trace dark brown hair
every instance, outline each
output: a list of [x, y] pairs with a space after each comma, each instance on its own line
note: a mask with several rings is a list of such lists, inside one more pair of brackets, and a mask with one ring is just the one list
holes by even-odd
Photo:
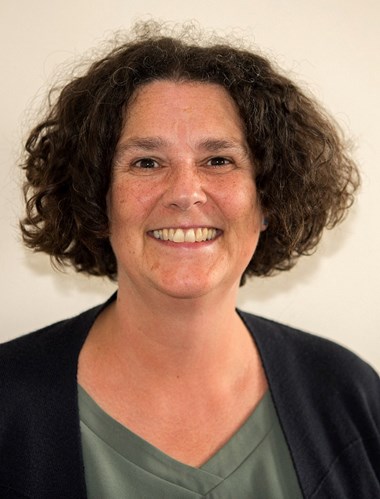
[[151, 81], [164, 79], [216, 83], [226, 88], [236, 103], [245, 127], [246, 136], [255, 162], [256, 182], [261, 204], [269, 222], [267, 230], [261, 235], [257, 249], [242, 279], [247, 275], [268, 275], [277, 270], [289, 270], [299, 256], [311, 253], [319, 241], [325, 227], [331, 228], [341, 221], [353, 200], [353, 194], [359, 183], [357, 167], [347, 154], [345, 144], [338, 127], [319, 105], [293, 82], [278, 71], [266, 58], [249, 50], [233, 47], [227, 41], [207, 44], [195, 42], [193, 37], [162, 35], [156, 23], [146, 23], [138, 26], [131, 38], [91, 65], [85, 74], [72, 80], [61, 91], [42, 122], [33, 129], [27, 141], [24, 166], [27, 180], [25, 184], [26, 216], [21, 223], [23, 238], [28, 247], [48, 253], [59, 264], [71, 264], [77, 271], [117, 278], [117, 263], [109, 241], [106, 200], [115, 148], [121, 132], [126, 107], [137, 87]]

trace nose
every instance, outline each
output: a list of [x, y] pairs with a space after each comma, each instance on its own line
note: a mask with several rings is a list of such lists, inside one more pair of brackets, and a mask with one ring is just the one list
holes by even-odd
[[171, 173], [164, 196], [164, 202], [167, 207], [174, 208], [182, 211], [186, 211], [196, 205], [203, 205], [207, 200], [207, 198], [201, 176], [196, 165], [191, 165], [186, 162], [175, 167]]

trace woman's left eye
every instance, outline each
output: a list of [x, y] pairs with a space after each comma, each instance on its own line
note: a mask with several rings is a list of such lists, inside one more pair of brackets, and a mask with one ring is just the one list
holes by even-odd
[[219, 166], [223, 166], [231, 164], [231, 161], [228, 159], [224, 157], [214, 157], [210, 159], [209, 159], [207, 163], [207, 165], [216, 167]]
[[134, 165], [135, 166], [138, 168], [147, 169], [151, 169], [159, 167], [158, 166], [158, 162], [151, 158], [142, 158], [135, 162]]

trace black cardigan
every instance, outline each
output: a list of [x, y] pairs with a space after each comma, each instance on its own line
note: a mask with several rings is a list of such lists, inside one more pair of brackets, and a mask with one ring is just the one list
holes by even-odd
[[[369, 499], [380, 498], [380, 380], [374, 370], [352, 353], [329, 341], [256, 316], [239, 312], [254, 338], [260, 353], [274, 402], [291, 454], [304, 497], [310, 499]], [[87, 311], [80, 315], [1, 345], [0, 352], [0, 499], [77, 499], [86, 497], [77, 398], [77, 365], [79, 352], [90, 328], [103, 306]]]

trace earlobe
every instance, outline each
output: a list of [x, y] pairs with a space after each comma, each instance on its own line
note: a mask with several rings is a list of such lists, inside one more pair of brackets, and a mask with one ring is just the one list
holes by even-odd
[[267, 228], [269, 224], [269, 220], [267, 216], [263, 216], [262, 219], [261, 227], [261, 231], [265, 231]]

